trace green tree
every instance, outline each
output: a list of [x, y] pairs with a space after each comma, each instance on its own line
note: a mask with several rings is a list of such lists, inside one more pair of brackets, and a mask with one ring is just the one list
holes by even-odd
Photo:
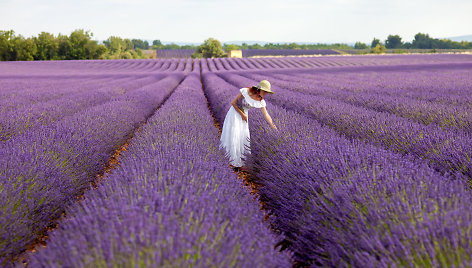
[[135, 48], [133, 43], [130, 39], [126, 38], [124, 39], [123, 39], [125, 46], [125, 50], [134, 50], [134, 48]]
[[412, 43], [410, 42], [405, 42], [402, 47], [406, 49], [411, 49], [412, 47]]
[[240, 48], [240, 47], [234, 44], [224, 44], [223, 47], [224, 51], [228, 52], [232, 50], [239, 50]]
[[152, 49], [161, 49], [163, 44], [162, 44], [160, 40], [153, 40], [152, 45]]
[[355, 43], [354, 48], [357, 49], [366, 49], [368, 48], [367, 44], [363, 43], [358, 41], [358, 42]]
[[293, 42], [288, 44], [288, 49], [296, 49], [297, 48], [297, 44]]
[[8, 31], [0, 31], [0, 61], [16, 61], [20, 60], [25, 61], [30, 60], [34, 60], [34, 56], [36, 52], [36, 46], [34, 42], [31, 38], [25, 38], [21, 35], [16, 36], [13, 30]]
[[192, 58], [203, 58], [201, 57], [208, 58], [221, 57], [225, 57], [226, 55], [221, 44], [221, 42], [213, 38], [209, 38], [204, 41], [204, 43], [200, 45], [192, 55]]
[[184, 45], [180, 46], [180, 49], [195, 49], [199, 46], [191, 45]]
[[70, 45], [70, 49], [66, 55], [66, 59], [86, 59], [87, 57], [85, 49], [85, 47], [90, 40], [91, 40], [91, 36], [89, 32], [85, 32], [84, 30], [80, 29], [72, 32], [69, 37]]
[[68, 59], [95, 59], [100, 58], [106, 52], [106, 48], [102, 45], [99, 45], [97, 41], [90, 39], [93, 37], [93, 33], [81, 29], [73, 31], [70, 35], [69, 39], [71, 46], [71, 50]]
[[162, 44], [161, 49], [178, 49], [182, 48], [178, 45], [174, 43], [170, 43], [170, 44], [163, 45]]
[[68, 58], [72, 49], [72, 45], [69, 39], [69, 36], [65, 35], [59, 34], [56, 40], [58, 44], [58, 49], [57, 56], [50, 59], [57, 60], [61, 60], [68, 59]]
[[14, 50], [14, 47], [12, 41], [15, 35], [13, 30], [9, 30], [11, 31], [0, 31], [0, 60], [2, 61], [6, 61], [15, 60], [12, 55]]
[[23, 36], [19, 35], [12, 40], [14, 49], [14, 60], [25, 61], [30, 61], [34, 60], [34, 55], [36, 54], [37, 48], [32, 38], [26, 38], [26, 40]]
[[123, 39], [119, 37], [114, 36], [110, 36], [107, 40], [104, 41], [104, 46], [108, 49], [108, 53], [105, 56], [105, 58], [112, 59], [127, 59], [142, 58], [146, 58], [138, 47], [135, 51], [133, 43], [130, 39]]
[[103, 45], [102, 44], [98, 44], [98, 42], [94, 41], [89, 41], [85, 46], [86, 59], [98, 59], [103, 58], [106, 52], [107, 52], [107, 48]]
[[58, 41], [54, 35], [47, 32], [41, 32], [37, 37], [33, 37], [33, 39], [36, 45], [36, 53], [34, 57], [35, 60], [46, 60], [57, 59], [58, 53], [58, 48], [59, 44]]
[[433, 40], [428, 34], [418, 33], [414, 36], [414, 39], [412, 43], [412, 47], [414, 48], [425, 49], [429, 49], [433, 48]]
[[403, 44], [400, 36], [398, 35], [390, 35], [387, 38], [386, 42], [385, 40], [385, 47], [388, 48], [392, 49], [397, 48], [401, 48]]
[[380, 44], [380, 40], [376, 38], [375, 37], [371, 43], [371, 48], [373, 48], [377, 46], [377, 44]]
[[149, 44], [148, 41], [137, 39], [133, 39], [131, 40], [135, 49], [140, 48], [138, 49], [143, 49], [145, 50], [149, 48]]
[[125, 45], [123, 39], [119, 37], [114, 36], [110, 36], [108, 39], [103, 42], [105, 46], [108, 50], [110, 54], [114, 54], [118, 53], [118, 54], [125, 50]]

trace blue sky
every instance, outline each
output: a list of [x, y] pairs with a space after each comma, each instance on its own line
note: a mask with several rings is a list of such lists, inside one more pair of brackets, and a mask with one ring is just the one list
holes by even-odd
[[411, 41], [417, 32], [427, 33], [436, 38], [449, 37], [472, 34], [472, 0], [450, 0], [446, 1], [432, 0], [302, 0], [283, 1], [279, 0], [240, 0], [236, 1], [218, 0], [170, 0], [166, 1], [136, 0], [78, 0], [74, 1], [60, 0], [0, 0], [0, 30], [12, 30], [27, 37], [43, 32], [68, 34], [75, 29], [90, 30], [94, 35], [94, 39], [103, 40], [112, 35], [127, 38], [136, 38], [149, 40], [158, 39], [163, 41], [192, 42], [200, 43], [210, 36], [224, 42], [238, 40], [249, 40], [275, 42], [318, 42], [323, 43], [342, 42], [349, 43], [357, 41], [370, 42], [374, 37], [384, 40], [390, 34], [398, 34], [406, 41]]

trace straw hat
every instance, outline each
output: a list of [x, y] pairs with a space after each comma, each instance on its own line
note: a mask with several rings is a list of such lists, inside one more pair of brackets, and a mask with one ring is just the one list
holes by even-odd
[[273, 94], [274, 92], [270, 90], [271, 86], [268, 80], [262, 80], [257, 86], [253, 86], [259, 89]]

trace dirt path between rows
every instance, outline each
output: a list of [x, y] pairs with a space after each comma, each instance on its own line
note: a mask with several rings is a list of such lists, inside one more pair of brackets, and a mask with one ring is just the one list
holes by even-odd
[[[254, 195], [254, 200], [258, 199], [260, 204], [260, 208], [265, 214], [264, 219], [265, 221], [271, 216], [265, 204], [259, 197], [260, 197], [258, 189], [260, 185], [254, 182], [253, 178], [249, 172], [240, 169], [236, 169], [230, 164], [227, 165], [233, 170], [233, 173], [237, 174], [238, 178], [242, 180], [244, 185], [250, 189], [250, 193]], [[222, 128], [221, 124], [217, 120], [211, 108], [210, 103], [206, 94], [202, 79], [202, 75], [200, 72], [200, 79], [202, 90], [206, 100], [207, 104], [208, 110], [213, 119], [214, 125], [218, 130], [219, 133], [218, 138], [221, 139]]]
[[[270, 218], [271, 214], [264, 201], [261, 200], [259, 190], [260, 184], [255, 183], [255, 179], [251, 173], [244, 171], [240, 169], [236, 169], [230, 164], [227, 166], [232, 169], [233, 173], [237, 174], [238, 178], [242, 180], [243, 184], [250, 190], [250, 192], [254, 197], [254, 201], [258, 200], [260, 206], [260, 210], [264, 212], [264, 221], [266, 221]], [[211, 108], [210, 103], [206, 94], [202, 78], [201, 67], [200, 68], [200, 79], [202, 90], [204, 94], [207, 104], [208, 110], [213, 119], [214, 125], [218, 130], [219, 133], [218, 138], [221, 139], [222, 128], [221, 124], [217, 120]], [[285, 239], [274, 245], [274, 249], [280, 246], [280, 251], [289, 250], [289, 244]], [[294, 261], [293, 266], [295, 268], [308, 267]], [[270, 229], [275, 233], [278, 231], [269, 224]]]

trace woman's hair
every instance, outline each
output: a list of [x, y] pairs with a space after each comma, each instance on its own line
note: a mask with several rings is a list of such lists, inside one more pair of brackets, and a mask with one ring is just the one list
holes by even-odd
[[[261, 90], [261, 89], [255, 86], [251, 86], [253, 87], [250, 87], [250, 89], [253, 93], [260, 94]], [[263, 99], [262, 96], [261, 98]]]
[[258, 95], [260, 93], [261, 89], [256, 87], [257, 86], [253, 86], [251, 87], [250, 87], [252, 91], [257, 93]]

